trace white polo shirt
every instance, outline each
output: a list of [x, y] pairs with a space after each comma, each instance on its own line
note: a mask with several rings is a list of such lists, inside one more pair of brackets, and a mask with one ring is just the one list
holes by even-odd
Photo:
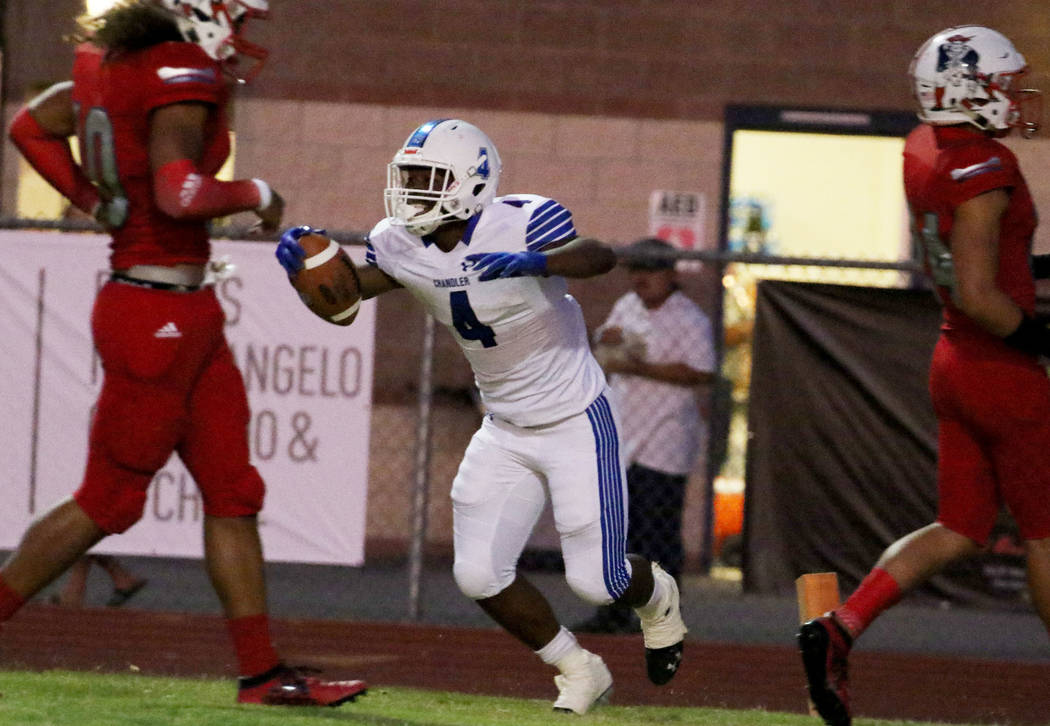
[[[691, 473], [706, 438], [706, 426], [700, 415], [696, 388], [656, 381], [645, 377], [615, 373], [609, 377], [621, 417], [621, 431], [624, 460], [628, 466], [634, 463], [665, 473], [687, 475]], [[621, 297], [614, 305], [608, 318], [596, 332], [596, 338], [608, 327], [621, 327], [625, 336], [644, 340], [644, 361], [654, 363], [682, 363], [698, 371], [711, 372], [716, 368], [711, 322], [701, 308], [680, 291], [676, 291], [656, 310], [647, 309], [638, 295], [632, 291]]]

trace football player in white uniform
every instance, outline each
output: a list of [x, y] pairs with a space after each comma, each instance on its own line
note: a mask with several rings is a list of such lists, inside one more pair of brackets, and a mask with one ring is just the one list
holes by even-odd
[[[475, 600], [494, 620], [560, 671], [555, 709], [583, 714], [611, 690], [612, 678], [600, 657], [581, 648], [570, 631], [559, 624], [547, 600], [517, 569], [517, 561], [543, 509], [549, 490], [570, 588], [589, 604], [600, 605], [615, 601], [635, 608], [641, 618], [649, 678], [656, 684], [668, 683], [680, 664], [685, 632], [676, 582], [656, 564], [626, 552], [627, 499], [616, 412], [609, 398], [603, 372], [591, 354], [581, 308], [567, 292], [566, 277], [583, 278], [606, 273], [616, 265], [615, 251], [596, 239], [578, 237], [570, 211], [550, 198], [527, 194], [495, 197], [502, 166], [495, 146], [480, 129], [460, 119], [431, 120], [414, 131], [389, 163], [385, 203], [388, 215], [370, 231], [366, 267], [358, 271], [364, 299], [404, 286], [454, 335], [471, 365], [486, 414], [467, 449], [452, 487], [456, 582], [463, 593]], [[291, 276], [301, 268], [305, 254], [297, 239], [317, 230], [304, 226], [287, 230], [278, 245], [277, 257]]]

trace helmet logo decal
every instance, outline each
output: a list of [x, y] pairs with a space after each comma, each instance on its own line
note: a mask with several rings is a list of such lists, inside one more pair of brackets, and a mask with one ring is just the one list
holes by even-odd
[[479, 147], [478, 158], [480, 161], [476, 169], [476, 174], [487, 180], [490, 175], [489, 154], [486, 147]]
[[943, 109], [945, 91], [948, 86], [958, 88], [965, 83], [972, 84], [977, 80], [977, 69], [980, 56], [969, 44], [973, 36], [958, 34], [948, 37], [945, 43], [938, 47], [936, 70], [938, 74], [938, 81], [934, 90], [935, 96], [934, 111]]

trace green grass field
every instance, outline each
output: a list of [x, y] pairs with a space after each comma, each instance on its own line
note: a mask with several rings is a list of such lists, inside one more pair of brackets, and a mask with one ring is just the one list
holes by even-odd
[[[0, 672], [0, 726], [297, 726], [305, 724], [340, 723], [379, 726], [546, 726], [559, 722], [606, 726], [686, 725], [693, 726], [815, 726], [820, 721], [804, 715], [757, 711], [653, 707], [603, 706], [582, 717], [552, 713], [549, 701], [479, 696], [401, 688], [374, 687], [364, 696], [337, 709], [279, 708], [235, 705], [230, 680], [161, 678], [132, 674], [121, 675], [59, 671], [43, 672]], [[855, 726], [919, 725], [915, 722], [855, 719]]]

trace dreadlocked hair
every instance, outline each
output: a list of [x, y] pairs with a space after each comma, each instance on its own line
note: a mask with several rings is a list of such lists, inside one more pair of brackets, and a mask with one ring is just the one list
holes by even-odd
[[151, 0], [122, 0], [98, 16], [84, 15], [77, 19], [78, 31], [70, 38], [74, 42], [89, 42], [104, 48], [111, 54], [135, 51], [164, 42], [184, 40], [170, 12], [158, 6]]

